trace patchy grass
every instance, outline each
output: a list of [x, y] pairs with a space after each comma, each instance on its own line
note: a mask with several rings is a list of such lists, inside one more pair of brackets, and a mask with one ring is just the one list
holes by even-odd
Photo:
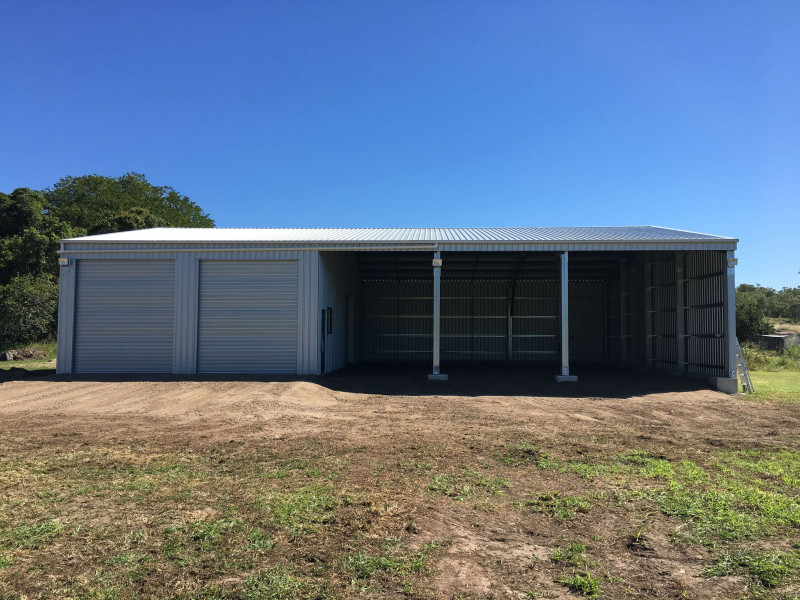
[[[581, 423], [572, 432], [569, 419], [556, 418], [548, 435], [540, 422], [509, 425], [493, 411], [484, 431], [477, 420], [437, 436], [428, 430], [361, 434], [345, 420], [313, 440], [300, 427], [278, 440], [273, 421], [246, 421], [243, 435], [230, 434], [227, 423], [206, 439], [206, 421], [183, 437], [183, 422], [168, 431], [141, 419], [126, 430], [127, 421], [99, 418], [82, 432], [51, 419], [5, 427], [0, 443], [0, 598], [119, 598], [169, 597], [178, 600], [264, 598], [479, 598], [484, 586], [508, 589], [518, 596], [549, 598], [571, 593], [589, 598], [641, 597], [663, 600], [682, 597], [791, 598], [798, 586], [800, 549], [790, 547], [800, 534], [800, 452], [789, 406], [775, 406], [761, 416], [755, 404], [737, 402], [758, 425], [732, 434], [714, 424], [729, 408], [715, 396], [701, 433], [675, 435], [645, 411], [634, 430], [623, 418]], [[604, 415], [612, 410], [612, 400], [597, 401]], [[680, 568], [707, 578], [676, 576]], [[347, 401], [366, 407], [366, 394]], [[417, 411], [421, 403], [414, 397], [404, 400]], [[98, 389], [114, 390], [114, 383], [100, 382]], [[636, 409], [628, 402], [619, 415]]]
[[769, 551], [739, 551], [732, 553], [725, 552], [713, 566], [704, 571], [705, 577], [715, 577], [736, 574], [744, 574], [750, 581], [750, 586], [757, 588], [761, 587], [774, 588], [783, 583], [795, 581], [800, 573], [800, 554], [796, 552], [781, 552], [777, 550]]

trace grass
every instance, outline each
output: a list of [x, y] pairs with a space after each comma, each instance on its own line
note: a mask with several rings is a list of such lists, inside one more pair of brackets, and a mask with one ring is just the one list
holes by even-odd
[[777, 371], [773, 372], [759, 371], [750, 371], [751, 377], [755, 391], [751, 396], [757, 399], [775, 401], [796, 402], [800, 402], [800, 372], [794, 371]]

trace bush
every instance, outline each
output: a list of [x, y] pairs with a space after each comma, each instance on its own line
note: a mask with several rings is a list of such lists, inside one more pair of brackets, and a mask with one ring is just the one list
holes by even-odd
[[766, 321], [764, 308], [755, 296], [751, 294], [736, 293], [736, 332], [737, 336], [741, 341], [753, 336], [775, 333], [772, 325]]
[[56, 279], [49, 275], [34, 276], [27, 274], [10, 279], [7, 285], [0, 287], [0, 345], [5, 346], [16, 344], [25, 344], [53, 337], [56, 332], [56, 324], [59, 289]]
[[753, 346], [745, 345], [742, 349], [748, 369], [755, 371], [800, 371], [800, 346], [793, 346], [785, 349], [783, 353], [778, 353], [774, 351], [763, 350]]

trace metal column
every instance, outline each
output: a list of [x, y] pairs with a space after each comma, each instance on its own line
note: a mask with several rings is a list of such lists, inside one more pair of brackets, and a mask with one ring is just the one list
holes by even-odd
[[577, 381], [577, 376], [570, 375], [569, 370], [569, 328], [568, 301], [569, 297], [568, 292], [568, 252], [561, 252], [560, 259], [560, 329], [561, 363], [560, 373], [554, 377], [557, 382], [568, 382]]
[[653, 329], [652, 325], [653, 321], [652, 312], [652, 258], [650, 252], [646, 252], [644, 258], [645, 262], [644, 277], [644, 319], [645, 347], [645, 365], [647, 369], [651, 369], [653, 365]]
[[441, 321], [440, 317], [441, 313], [441, 275], [442, 261], [440, 252], [435, 252], [432, 263], [433, 269], [433, 340], [433, 371], [427, 378], [432, 381], [446, 381], [448, 377], [440, 372], [440, 341]]
[[627, 296], [628, 288], [627, 284], [628, 264], [627, 260], [621, 260], [619, 271], [620, 297], [620, 330], [619, 334], [620, 340], [620, 361], [622, 365], [627, 365], [628, 361], [628, 333], [627, 329], [628, 321], [628, 309]]

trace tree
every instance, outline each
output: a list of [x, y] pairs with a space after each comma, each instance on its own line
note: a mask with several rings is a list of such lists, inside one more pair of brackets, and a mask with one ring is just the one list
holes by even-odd
[[117, 178], [94, 175], [64, 178], [43, 193], [54, 216], [72, 225], [93, 233], [102, 233], [143, 228], [154, 226], [185, 227], [214, 227], [214, 221], [187, 197], [181, 195], [169, 186], [155, 186], [149, 183], [143, 174], [129, 173]]
[[130, 173], [117, 178], [96, 175], [63, 178], [51, 188], [42, 192], [20, 187], [9, 194], [0, 193], [0, 340], [4, 343], [27, 343], [55, 334], [58, 293], [57, 251], [61, 239], [86, 235], [165, 226], [184, 227], [213, 227], [214, 221], [194, 203], [168, 186], [160, 187], [149, 184], [144, 175]]
[[0, 238], [5, 238], [31, 227], [37, 228], [41, 223], [47, 202], [42, 193], [25, 188], [17, 188], [9, 195], [0, 193]]
[[30, 273], [10, 279], [8, 285], [0, 286], [0, 313], [3, 317], [0, 321], [0, 344], [7, 345], [16, 343], [25, 344], [55, 336], [56, 314], [58, 302], [58, 282], [50, 275], [35, 276]]
[[757, 287], [744, 285], [738, 287], [735, 300], [736, 308], [736, 335], [743, 340], [753, 336], [775, 333], [773, 326], [766, 321], [763, 303], [764, 297]]
[[83, 230], [73, 228], [50, 213], [45, 197], [42, 193], [19, 187], [9, 195], [0, 193], [0, 263], [0, 284], [8, 283], [12, 277], [25, 275], [57, 274], [57, 250], [61, 239], [86, 234]]

